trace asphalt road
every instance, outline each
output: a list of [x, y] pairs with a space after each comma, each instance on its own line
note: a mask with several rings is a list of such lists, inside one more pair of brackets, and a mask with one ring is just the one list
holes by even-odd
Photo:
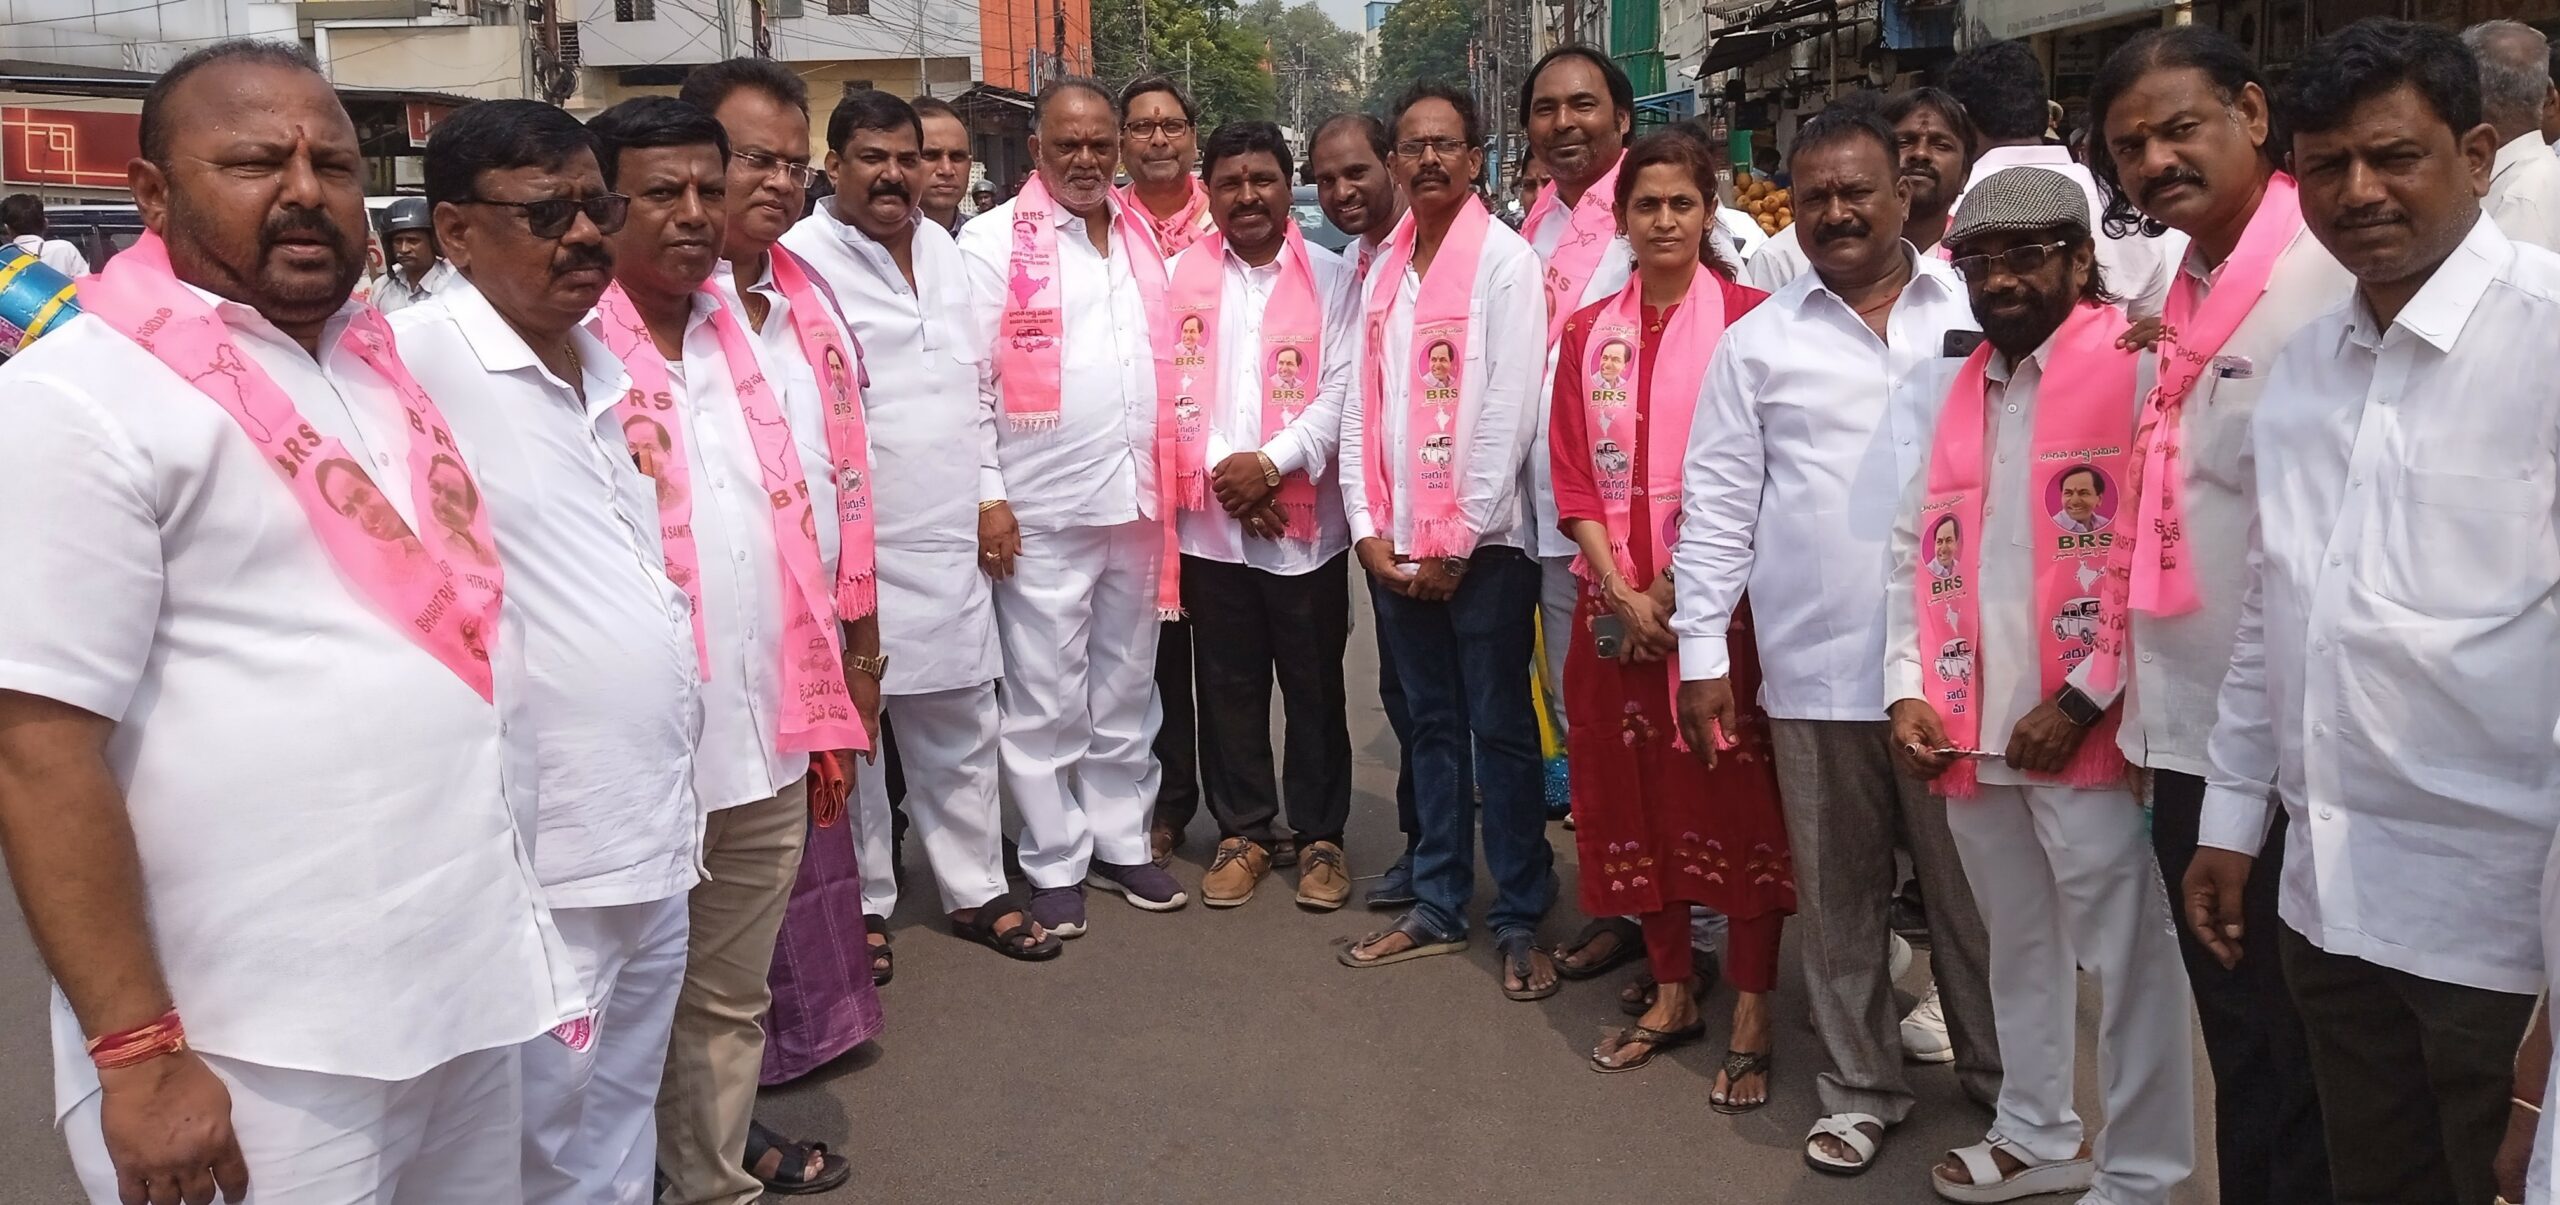
[[[1800, 1141], [1817, 1114], [1811, 1081], [1824, 1064], [1809, 1027], [1792, 947], [1778, 994], [1775, 1099], [1756, 1115], [1719, 1117], [1706, 1102], [1731, 1000], [1729, 988], [1709, 1000], [1710, 1038], [1630, 1075], [1594, 1075], [1583, 1058], [1604, 1026], [1619, 1023], [1612, 979], [1572, 985], [1543, 1003], [1505, 1001], [1489, 941], [1462, 955], [1361, 972], [1337, 966], [1330, 942], [1371, 928], [1373, 914], [1300, 912], [1283, 870], [1244, 908], [1151, 915], [1094, 895], [1091, 930], [1051, 964], [1016, 964], [950, 935], [936, 915], [919, 846], [906, 854], [917, 881], [897, 916], [898, 978], [885, 990], [886, 1036], [800, 1083], [765, 1093], [760, 1115], [789, 1134], [826, 1141], [856, 1161], [855, 1181], [823, 1202], [1129, 1205], [1334, 1201], [1410, 1205], [1503, 1205], [1548, 1201], [1914, 1203], [1933, 1201], [1926, 1168], [1949, 1147], [1979, 1140], [1990, 1115], [1963, 1097], [1946, 1068], [1915, 1068], [1919, 1105], [1868, 1175], [1849, 1181], [1805, 1169]], [[14, 914], [0, 931], [0, 1204], [31, 1205], [79, 1199], [52, 1119], [42, 971]], [[1353, 730], [1359, 761], [1349, 854], [1356, 874], [1375, 876], [1397, 852], [1391, 797], [1394, 747], [1372, 695], [1374, 652], [1365, 614], [1352, 642]], [[1574, 930], [1572, 834], [1553, 828], [1567, 891], [1544, 936], [1557, 941]], [[2094, 995], [2085, 984], [2080, 1079], [2083, 1114], [2095, 1118]], [[2180, 1191], [2179, 1205], [2212, 1202], [2209, 1110], [2199, 1104], [2200, 1179]], [[1203, 814], [1176, 870], [1195, 885], [1216, 833]]]

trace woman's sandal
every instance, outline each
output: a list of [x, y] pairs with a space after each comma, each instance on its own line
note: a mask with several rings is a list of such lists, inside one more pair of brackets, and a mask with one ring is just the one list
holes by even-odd
[[[832, 1191], [848, 1181], [851, 1174], [850, 1162], [842, 1156], [832, 1154], [823, 1143], [797, 1143], [786, 1141], [760, 1123], [752, 1123], [745, 1148], [744, 1167], [752, 1175], [767, 1153], [779, 1153], [775, 1174], [770, 1178], [755, 1176], [767, 1192], [782, 1196], [812, 1195]], [[806, 1175], [812, 1154], [817, 1158], [821, 1170], [814, 1176]]]
[[[887, 917], [867, 913], [864, 918], [866, 948], [874, 988], [888, 985], [894, 977], [894, 953], [890, 946], [893, 940], [889, 932]], [[878, 936], [883, 940], [877, 944], [870, 944], [869, 936]]]
[[[1658, 1055], [1667, 1050], [1694, 1043], [1704, 1037], [1705, 1027], [1703, 1018], [1682, 1029], [1671, 1031], [1658, 1030], [1638, 1024], [1609, 1031], [1604, 1037], [1601, 1047], [1595, 1049], [1588, 1058], [1594, 1071], [1607, 1074], [1635, 1071], [1647, 1065]], [[1639, 1057], [1627, 1063], [1610, 1063], [1606, 1056], [1635, 1043], [1644, 1043], [1647, 1050]]]
[[[1037, 927], [1027, 908], [1008, 891], [978, 905], [969, 921], [953, 920], [954, 931], [960, 936], [986, 946], [1010, 958], [1023, 961], [1046, 961], [1057, 957], [1064, 946], [1056, 934], [1035, 934]], [[1012, 926], [999, 930], [994, 926], [1007, 915], [1016, 915], [1020, 918]]]
[[[1540, 952], [1530, 935], [1524, 932], [1503, 937], [1496, 943], [1502, 957], [1505, 998], [1515, 1002], [1533, 1002], [1554, 996], [1561, 990], [1562, 976], [1559, 968], [1556, 977], [1542, 987], [1534, 985], [1535, 971], [1534, 956]], [[1507, 985], [1515, 978], [1522, 986], [1516, 989]], [[1556, 962], [1550, 954], [1551, 966]]]
[[[1771, 1052], [1742, 1052], [1728, 1048], [1719, 1068], [1729, 1091], [1745, 1077], [1758, 1074], [1773, 1085]], [[1767, 1094], [1755, 1103], [1736, 1105], [1720, 1098], [1711, 1090], [1710, 1095], [1711, 1108], [1719, 1114], [1738, 1115], [1755, 1111], [1766, 1106], [1770, 1098]]]
[[[1641, 956], [1644, 951], [1641, 927], [1623, 917], [1607, 917], [1591, 921], [1569, 942], [1555, 951], [1556, 972], [1563, 979], [1580, 981], [1598, 977]], [[1580, 965], [1574, 960], [1603, 936], [1615, 941], [1609, 954], [1595, 962]]]

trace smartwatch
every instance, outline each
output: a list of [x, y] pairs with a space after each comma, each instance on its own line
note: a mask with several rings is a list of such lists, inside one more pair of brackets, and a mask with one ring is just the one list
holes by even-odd
[[2103, 717], [2106, 709], [2077, 688], [2066, 684], [2055, 695], [2053, 701], [2060, 712], [2075, 726], [2085, 729], [2095, 726]]

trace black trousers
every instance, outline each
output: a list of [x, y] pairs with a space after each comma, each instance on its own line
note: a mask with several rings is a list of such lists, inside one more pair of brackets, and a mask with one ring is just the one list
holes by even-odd
[[1161, 782], [1151, 825], [1169, 828], [1179, 837], [1188, 827], [1200, 808], [1203, 782], [1194, 694], [1194, 624], [1189, 618], [1162, 623], [1156, 666], [1156, 682], [1161, 699], [1162, 723], [1151, 750], [1161, 767]]
[[2443, 983], [2321, 950], [2287, 925], [2276, 935], [2286, 979], [2300, 1011], [2319, 1093], [2336, 1198], [2345, 1205], [2489, 1205], [2495, 1195], [2493, 1161], [2507, 1127], [2513, 1084], [2513, 1061], [2537, 997]]
[[[2225, 969], [2186, 927], [2182, 914], [2176, 928], [2214, 1079], [2216, 1149], [2222, 1205], [2322, 1205], [2333, 1200], [2319, 1106], [2301, 1021], [2285, 984], [2281, 959], [2263, 939], [2236, 968]], [[2171, 901], [2182, 899], [2180, 885], [2195, 854], [2205, 780], [2172, 771], [2153, 771], [2152, 838]], [[2286, 826], [2285, 814], [2278, 809], [2275, 824], [2251, 873], [2244, 898], [2245, 933], [2271, 936], [2281, 928], [2278, 905]]]
[[[1349, 814], [1352, 758], [1347, 719], [1344, 659], [1349, 634], [1348, 553], [1300, 576], [1283, 576], [1248, 567], [1188, 556], [1182, 557], [1182, 593], [1193, 622], [1200, 741], [1209, 807], [1224, 837], [1242, 837], [1269, 849], [1281, 838], [1277, 825], [1285, 797], [1288, 826], [1302, 846], [1322, 840], [1340, 846]], [[1275, 677], [1281, 693], [1285, 724], [1280, 773], [1275, 776], [1270, 731], [1270, 700]]]
[[[1398, 826], [1405, 839], [1400, 859], [1410, 859], [1419, 834], [1413, 779], [1410, 769], [1411, 720], [1405, 695], [1386, 642], [1383, 624], [1373, 622], [1378, 666], [1378, 694], [1389, 728], [1397, 744], [1397, 782], [1395, 790]], [[1371, 592], [1373, 615], [1384, 590], [1364, 573], [1363, 577]]]

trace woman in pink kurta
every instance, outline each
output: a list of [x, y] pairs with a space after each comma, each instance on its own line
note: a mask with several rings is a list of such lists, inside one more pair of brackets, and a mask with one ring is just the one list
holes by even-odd
[[[1577, 312], [1561, 337], [1549, 443], [1560, 527], [1584, 549], [1576, 568], [1583, 584], [1565, 670], [1564, 693], [1576, 722], [1568, 735], [1583, 907], [1593, 916], [1637, 916], [1658, 990], [1638, 1025], [1611, 1033], [1591, 1056], [1599, 1071], [1626, 1071], [1702, 1034], [1691, 950], [1690, 904], [1706, 905], [1731, 919], [1727, 971], [1739, 991], [1732, 1044], [1711, 1098], [1719, 1109], [1741, 1111], [1765, 1103], [1768, 1033], [1763, 997], [1774, 987], [1782, 921], [1796, 901], [1764, 716], [1749, 707], [1710, 767], [1675, 744], [1676, 643], [1668, 631], [1673, 599], [1666, 543], [1679, 521], [1678, 472], [1706, 359], [1704, 345], [1767, 295], [1732, 283], [1719, 257], [1699, 260], [1716, 227], [1712, 167], [1697, 142], [1669, 132], [1640, 140], [1620, 171], [1620, 221], [1637, 253], [1637, 274], [1625, 293]], [[1745, 605], [1730, 633], [1737, 698], [1755, 697], [1758, 669]], [[1615, 659], [1599, 656], [1594, 625], [1623, 628], [1623, 648]]]

